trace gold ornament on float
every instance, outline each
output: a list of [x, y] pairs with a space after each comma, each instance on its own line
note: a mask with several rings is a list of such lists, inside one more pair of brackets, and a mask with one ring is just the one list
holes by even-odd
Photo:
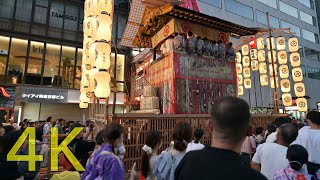
[[298, 40], [297, 38], [290, 38], [288, 41], [289, 50], [290, 52], [294, 52], [298, 51], [299, 47]]
[[292, 71], [292, 76], [294, 81], [297, 82], [301, 82], [303, 80], [303, 76], [302, 69], [299, 67], [295, 68], [293, 68]]
[[297, 52], [292, 53], [290, 54], [290, 58], [291, 66], [294, 67], [299, 67], [301, 65], [300, 54]]
[[259, 69], [259, 64], [257, 60], [253, 60], [252, 62], [251, 60], [251, 65], [252, 71], [258, 71]]
[[265, 62], [266, 60], [266, 55], [264, 50], [259, 50], [258, 53], [258, 58], [259, 62]]
[[261, 76], [260, 74], [260, 82], [261, 86], [267, 86], [268, 84], [268, 76], [266, 74], [262, 74]]
[[243, 86], [238, 86], [238, 96], [242, 96], [244, 92], [243, 90]]
[[281, 86], [281, 90], [283, 93], [287, 93], [290, 92], [290, 86], [291, 88], [289, 79], [282, 79], [280, 82]]
[[282, 79], [289, 78], [289, 69], [287, 65], [282, 65], [279, 67], [280, 75], [280, 76]]
[[236, 61], [237, 63], [241, 63], [241, 59], [242, 57], [240, 52], [237, 52], [236, 55]]
[[243, 83], [243, 76], [241, 75], [237, 75], [237, 83], [238, 85], [242, 85]]
[[257, 50], [255, 49], [251, 49], [250, 52], [250, 56], [251, 60], [257, 60], [258, 59]]
[[287, 59], [287, 53], [284, 51], [279, 51], [278, 54], [278, 58], [279, 64], [282, 64], [280, 65], [285, 64], [286, 64], [288, 60]]
[[250, 65], [250, 60], [248, 56], [243, 56], [243, 67], [249, 67]]
[[[277, 57], [276, 59], [277, 55], [277, 54], [275, 50], [272, 51], [273, 53], [273, 60], [275, 64], [277, 61]], [[270, 50], [268, 53], [268, 59], [269, 63], [272, 63], [272, 57], [271, 59], [272, 55], [271, 57], [271, 52]]]
[[96, 87], [94, 91], [96, 97], [104, 99], [110, 96], [110, 91], [111, 93], [110, 86], [111, 77], [110, 74], [106, 71], [98, 71], [95, 75], [94, 80], [95, 78], [96, 83]]
[[[269, 64], [269, 72], [270, 76], [274, 76], [273, 72], [273, 68], [272, 64]], [[276, 77], [278, 73], [278, 69], [277, 64], [274, 64], [275, 72]]]
[[261, 38], [257, 38], [257, 49], [260, 49], [258, 50], [263, 49], [264, 49], [265, 45], [264, 40], [264, 38], [260, 37]]
[[[270, 77], [270, 82], [271, 86], [270, 84], [271, 88], [275, 89], [273, 88], [275, 88], [274, 81], [274, 77]], [[276, 77], [276, 86], [279, 87], [278, 77]]]
[[272, 49], [275, 49], [275, 44], [274, 39], [275, 38], [271, 37], [271, 42], [270, 44], [270, 39], [268, 38], [266, 39], [266, 43], [268, 50], [271, 50], [271, 47], [270, 47], [272, 44]]
[[284, 37], [278, 37], [276, 41], [277, 43], [277, 49], [280, 50], [285, 50], [286, 46], [286, 42]]
[[305, 85], [304, 84], [300, 82], [301, 83], [295, 83], [294, 85], [295, 95], [298, 97], [304, 97], [305, 95]]
[[250, 89], [251, 87], [251, 79], [250, 78], [246, 78], [245, 80], [244, 78], [244, 88], [246, 89]]
[[259, 65], [259, 70], [260, 74], [266, 74], [267, 72], [267, 66], [265, 62], [261, 63]]
[[249, 67], [245, 67], [244, 69], [243, 67], [243, 77], [246, 78], [250, 78], [250, 68]]
[[282, 96], [283, 105], [287, 107], [290, 106], [292, 106], [292, 97], [290, 93], [283, 93]]
[[242, 65], [239, 63], [237, 63], [236, 66], [236, 70], [237, 74], [242, 74], [243, 70], [242, 69]]
[[242, 55], [247, 56], [249, 55], [249, 46], [246, 44], [242, 46]]
[[307, 104], [307, 100], [304, 98], [298, 98], [297, 100], [296, 98], [296, 102], [298, 109], [298, 111], [303, 112], [307, 112], [308, 108]]

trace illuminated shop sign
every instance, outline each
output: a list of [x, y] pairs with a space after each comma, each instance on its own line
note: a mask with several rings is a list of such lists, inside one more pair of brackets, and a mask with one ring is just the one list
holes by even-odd
[[20, 86], [17, 91], [18, 96], [17, 97], [21, 102], [25, 102], [44, 103], [67, 103], [68, 101], [68, 91], [67, 89], [63, 89], [43, 88], [38, 88], [32, 87]]

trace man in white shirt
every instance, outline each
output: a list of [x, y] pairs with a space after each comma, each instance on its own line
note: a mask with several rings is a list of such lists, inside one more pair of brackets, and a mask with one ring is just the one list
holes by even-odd
[[48, 117], [46, 121], [48, 122], [43, 126], [43, 137], [44, 135], [43, 140], [42, 142], [45, 143], [49, 143], [49, 138], [51, 131], [51, 127], [53, 127], [55, 123], [55, 121], [52, 117]]
[[275, 120], [276, 131], [272, 133], [267, 137], [266, 142], [269, 143], [274, 143], [276, 140], [276, 135], [278, 131], [279, 128], [282, 124], [289, 123], [289, 119], [286, 117], [280, 117]]
[[251, 165], [252, 168], [260, 172], [264, 175], [270, 180], [274, 179], [273, 178], [274, 172], [277, 170], [286, 168], [288, 165], [288, 161], [286, 158], [287, 149], [290, 144], [295, 140], [298, 135], [298, 129], [294, 126], [291, 124], [287, 123], [280, 126], [277, 135], [276, 143], [266, 143], [259, 145], [255, 154], [252, 160]]
[[291, 144], [298, 144], [303, 146], [308, 152], [309, 156], [308, 160], [309, 160], [308, 166], [308, 170], [310, 174], [315, 174], [318, 170], [320, 176], [320, 112], [313, 111], [309, 111], [307, 115], [307, 119], [308, 123], [310, 126], [303, 127], [303, 128], [299, 130], [299, 134], [296, 140]]

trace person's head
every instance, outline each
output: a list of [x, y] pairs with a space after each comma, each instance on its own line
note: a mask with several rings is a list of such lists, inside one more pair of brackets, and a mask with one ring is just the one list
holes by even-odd
[[70, 134], [74, 128], [78, 127], [82, 127], [83, 126], [79, 123], [74, 123], [70, 126], [69, 131]]
[[280, 118], [276, 118], [275, 122], [275, 126], [277, 129], [282, 125], [286, 123], [290, 123], [289, 122], [288, 118], [284, 117], [278, 117]]
[[233, 44], [234, 43], [229, 42], [227, 45], [228, 48], [231, 48]]
[[28, 119], [24, 119], [23, 122], [25, 124], [29, 123], [28, 122]]
[[29, 127], [36, 127], [36, 123], [34, 122], [30, 122], [29, 125]]
[[197, 40], [200, 40], [201, 38], [201, 36], [197, 36]]
[[253, 128], [250, 124], [247, 130], [246, 136], [252, 136], [253, 132]]
[[192, 138], [192, 130], [191, 126], [187, 123], [183, 122], [179, 122], [181, 123], [176, 124], [173, 130], [172, 134], [172, 138], [174, 142], [174, 149], [178, 151], [185, 151], [189, 142], [191, 142]]
[[195, 141], [193, 142], [198, 143], [199, 143], [199, 142], [203, 136], [204, 132], [204, 130], [200, 128], [196, 128], [198, 129], [195, 129], [194, 133]]
[[65, 120], [62, 118], [61, 118], [57, 120], [59, 124], [64, 125], [65, 124]]
[[113, 149], [118, 146], [122, 144], [123, 144], [123, 139], [124, 129], [121, 125], [113, 123], [107, 125], [104, 131], [104, 143], [110, 144], [113, 148]]
[[55, 124], [55, 119], [54, 121], [53, 117], [48, 117], [46, 121], [47, 122], [51, 124], [51, 125]]
[[180, 34], [176, 32], [175, 31], [174, 35], [177, 36]]
[[222, 40], [218, 40], [218, 42], [216, 43], [221, 44], [222, 42]]
[[246, 136], [250, 121], [251, 116], [249, 106], [247, 102], [242, 99], [236, 97], [232, 97], [228, 96], [230, 97], [225, 97], [216, 102], [213, 106], [211, 112], [211, 121], [209, 121], [208, 126], [212, 133], [213, 139], [215, 139], [213, 146], [221, 146], [217, 148], [227, 149], [236, 151], [240, 151], [241, 145]]
[[14, 119], [11, 119], [10, 117], [9, 122], [10, 124], [14, 124]]
[[162, 141], [162, 135], [160, 131], [153, 130], [149, 130], [146, 136], [146, 142], [142, 149], [142, 153], [141, 170], [143, 176], [146, 177], [149, 175], [150, 167], [150, 158], [152, 153], [157, 152], [157, 150], [161, 147]]
[[280, 126], [278, 131], [276, 135], [277, 139], [276, 141], [277, 143], [287, 147], [294, 141], [295, 141], [298, 135], [298, 129], [296, 127], [289, 123], [287, 123]]
[[307, 120], [309, 125], [312, 126], [320, 126], [320, 112], [314, 111], [310, 111], [309, 113], [308, 111], [306, 118]]
[[274, 124], [272, 123], [271, 123], [267, 125], [267, 130], [269, 135], [270, 134], [276, 131], [276, 128]]
[[190, 37], [194, 35], [193, 34], [190, 30], [188, 33], [189, 38]]
[[0, 136], [3, 136], [5, 134], [5, 130], [2, 123], [0, 123]]
[[105, 130], [100, 130], [102, 131], [99, 131], [95, 139], [96, 144], [98, 145], [102, 145], [104, 142], [104, 133], [103, 135], [104, 131]]
[[208, 41], [208, 38], [206, 37], [203, 38], [204, 41]]
[[308, 161], [308, 153], [306, 149], [303, 146], [299, 145], [292, 145], [288, 147], [287, 154], [286, 156], [289, 162], [290, 167], [295, 170], [298, 171], [302, 168], [303, 164], [307, 163]]
[[213, 44], [217, 44], [217, 41], [213, 40], [212, 42]]
[[262, 127], [257, 127], [255, 133], [256, 131], [256, 135], [260, 135], [264, 133], [263, 132], [264, 128]]

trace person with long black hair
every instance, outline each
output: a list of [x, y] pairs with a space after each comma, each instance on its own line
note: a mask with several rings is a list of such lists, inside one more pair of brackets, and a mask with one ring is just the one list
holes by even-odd
[[199, 128], [195, 130], [194, 133], [195, 140], [194, 140], [188, 144], [188, 146], [186, 150], [186, 152], [192, 151], [195, 150], [200, 150], [204, 148], [205, 146], [199, 141], [202, 139], [204, 132], [204, 130], [200, 128]]

